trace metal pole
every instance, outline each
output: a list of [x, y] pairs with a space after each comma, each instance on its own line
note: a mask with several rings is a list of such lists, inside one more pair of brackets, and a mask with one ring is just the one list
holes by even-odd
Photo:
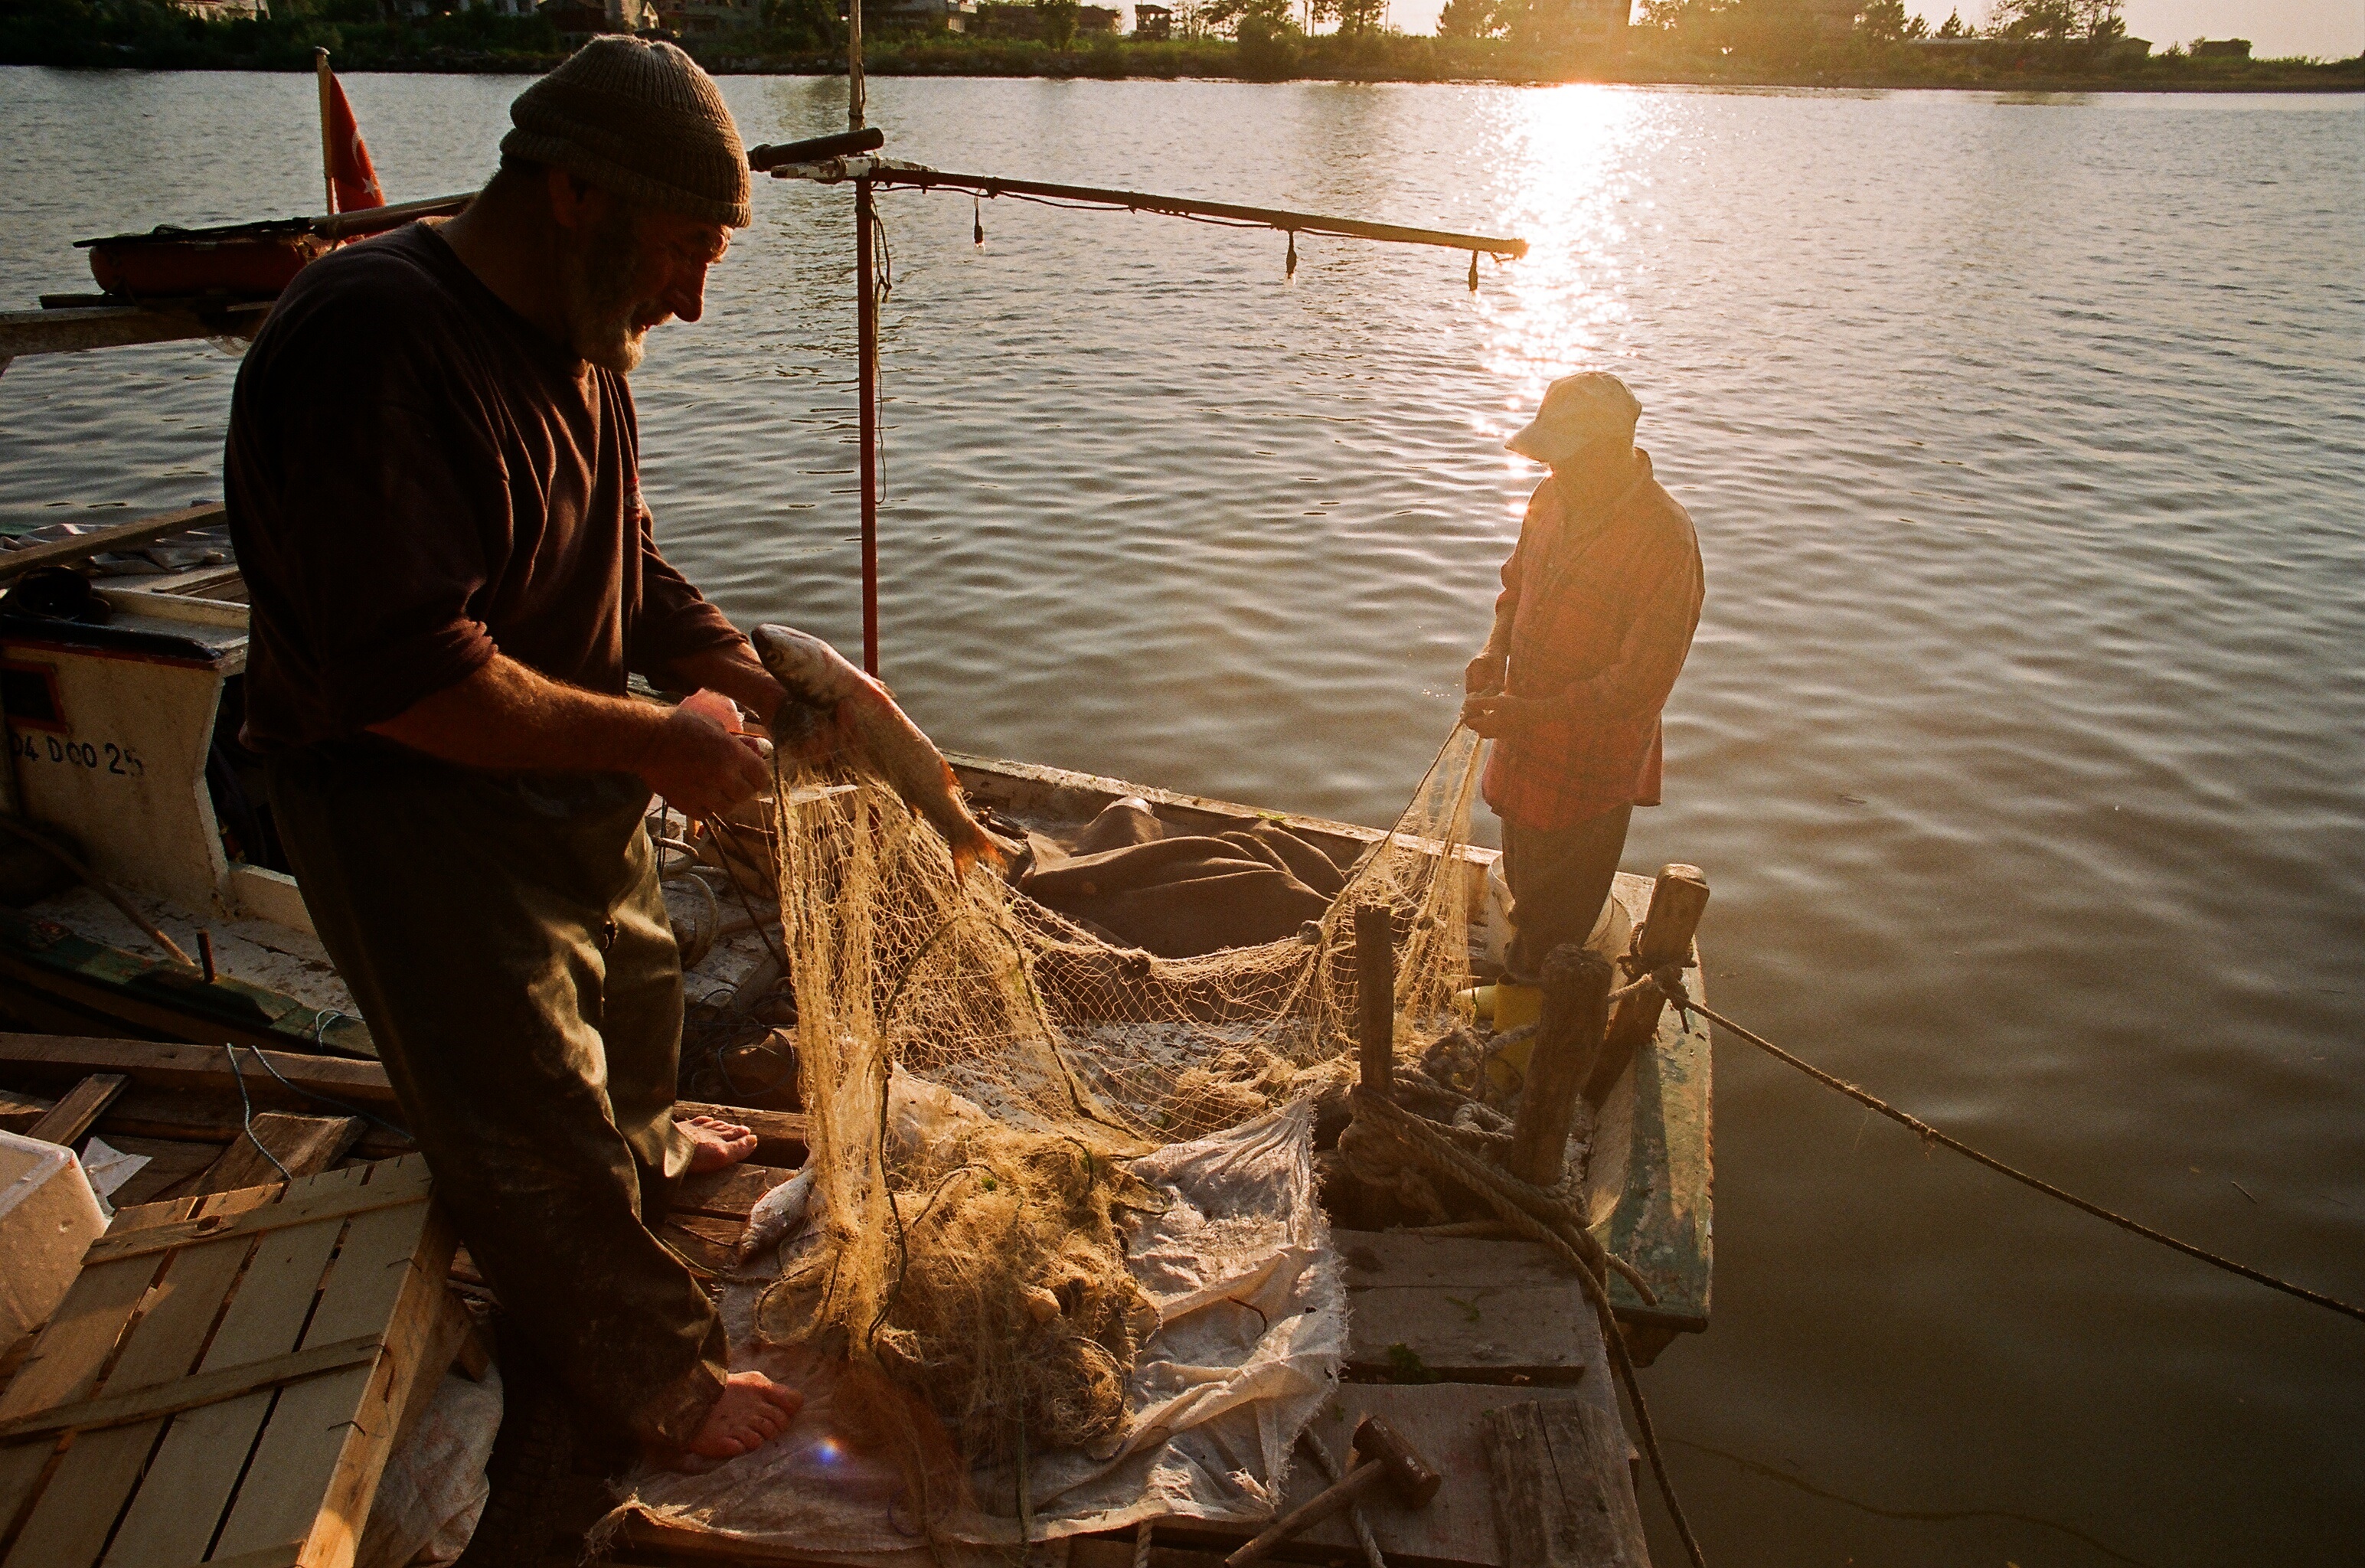
[[877, 305], [872, 251], [873, 194], [869, 179], [856, 181], [856, 228], [857, 249], [858, 382], [860, 459], [863, 662], [866, 672], [876, 677], [879, 670], [877, 521], [878, 514], [877, 432], [879, 369]]

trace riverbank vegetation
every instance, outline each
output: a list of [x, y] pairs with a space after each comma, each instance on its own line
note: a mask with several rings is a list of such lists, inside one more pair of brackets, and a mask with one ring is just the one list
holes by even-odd
[[[2241, 53], [2146, 50], [2127, 39], [2112, 0], [2005, 0], [1987, 35], [1974, 34], [1955, 14], [1935, 27], [1897, 0], [1875, 0], [1833, 28], [1830, 6], [1811, 0], [1646, 0], [1642, 17], [1613, 41], [1572, 39], [1555, 28], [1569, 8], [1558, 0], [1448, 0], [1437, 37], [1384, 30], [1376, 0], [1211, 0], [1178, 12], [1178, 37], [1158, 39], [1077, 33], [1072, 0], [1039, 0], [1029, 9], [1043, 18], [1033, 38], [880, 30], [866, 44], [866, 69], [885, 75], [1654, 83], [1746, 85], [2239, 91], [2365, 89], [2365, 55], [2352, 61], [2253, 60]], [[340, 69], [532, 72], [555, 63], [577, 39], [544, 15], [512, 17], [463, 6], [412, 18], [378, 0], [277, 0], [268, 19], [201, 20], [158, 0], [0, 0], [0, 63], [157, 69], [308, 70], [315, 47], [330, 48]], [[843, 71], [843, 28], [831, 0], [769, 0], [761, 29], [694, 35], [681, 40], [712, 69], [726, 73], [828, 73]], [[1304, 31], [1306, 18], [1335, 30]]]

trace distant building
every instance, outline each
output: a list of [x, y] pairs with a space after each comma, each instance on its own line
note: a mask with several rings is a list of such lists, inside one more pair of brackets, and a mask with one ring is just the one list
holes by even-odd
[[[585, 35], [601, 33], [633, 33], [660, 27], [658, 6], [650, 0], [547, 0], [536, 8], [563, 35]], [[414, 15], [425, 15], [428, 10], [427, 0], [408, 0]]]
[[2229, 59], [2247, 60], [2250, 58], [2252, 47], [2250, 40], [2238, 39], [2214, 40], [2195, 39], [2189, 47], [2191, 56], [2197, 59]]
[[1133, 7], [1134, 20], [1133, 37], [1146, 40], [1166, 40], [1171, 37], [1172, 10], [1159, 5], [1138, 4]]
[[643, 8], [655, 16], [655, 26], [679, 35], [708, 35], [757, 28], [762, 25], [761, 0], [647, 0]]
[[1100, 35], [1115, 35], [1118, 30], [1119, 13], [1115, 9], [1099, 6], [1084, 5], [1080, 6], [1077, 17], [1076, 31], [1079, 36]]
[[894, 0], [882, 6], [875, 1], [865, 7], [866, 21], [905, 31], [947, 32], [969, 32], [977, 30], [973, 24], [981, 10], [977, 0]]

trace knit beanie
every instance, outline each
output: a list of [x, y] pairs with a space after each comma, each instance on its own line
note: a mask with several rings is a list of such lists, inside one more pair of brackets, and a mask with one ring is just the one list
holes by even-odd
[[749, 171], [741, 138], [715, 83], [685, 51], [671, 44], [613, 35], [596, 38], [520, 95], [510, 106], [514, 128], [499, 143], [503, 155], [552, 165], [615, 193], [710, 222], [745, 228], [751, 221]]

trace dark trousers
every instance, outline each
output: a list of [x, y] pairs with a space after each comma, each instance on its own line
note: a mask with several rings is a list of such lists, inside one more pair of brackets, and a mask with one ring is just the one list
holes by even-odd
[[371, 747], [318, 748], [271, 762], [275, 822], [320, 938], [358, 1002], [446, 1211], [507, 1314], [587, 1407], [648, 1441], [679, 1444], [695, 1430], [722, 1388], [726, 1346], [718, 1316], [684, 1264], [644, 1224], [644, 1200], [657, 1205], [686, 1166], [690, 1146], [672, 1122], [682, 1009], [681, 974], [643, 819], [647, 793], [622, 774], [509, 778]]
[[1546, 830], [1527, 829], [1507, 820], [1502, 823], [1504, 876], [1512, 898], [1511, 921], [1516, 931], [1508, 963], [1512, 973], [1531, 979], [1541, 975], [1544, 958], [1563, 943], [1583, 944], [1591, 934], [1612, 888], [1631, 821], [1632, 805], [1623, 804], [1564, 828]]

